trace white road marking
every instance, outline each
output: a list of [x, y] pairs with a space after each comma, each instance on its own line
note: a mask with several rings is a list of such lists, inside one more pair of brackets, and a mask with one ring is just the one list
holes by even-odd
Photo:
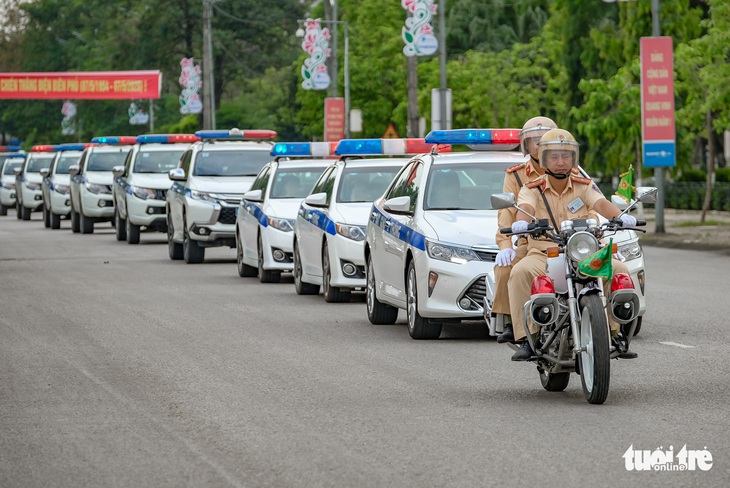
[[665, 342], [660, 341], [659, 343], [665, 345], [678, 347], [683, 348], [696, 348], [695, 346], [687, 345], [669, 341]]

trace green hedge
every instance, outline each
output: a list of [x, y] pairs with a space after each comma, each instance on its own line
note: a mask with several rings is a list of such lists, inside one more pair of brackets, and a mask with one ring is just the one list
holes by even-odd
[[[701, 210], [704, 200], [706, 183], [702, 182], [667, 182], [665, 185], [665, 208], [683, 209]], [[710, 210], [730, 211], [730, 182], [716, 182], [713, 188]], [[610, 199], [610, 196], [614, 194], [615, 190], [611, 185], [600, 184], [599, 186], [603, 193]]]

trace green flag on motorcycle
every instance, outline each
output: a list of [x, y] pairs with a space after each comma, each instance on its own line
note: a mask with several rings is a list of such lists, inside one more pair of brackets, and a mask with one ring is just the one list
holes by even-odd
[[634, 189], [633, 182], [634, 176], [633, 171], [633, 167], [631, 164], [627, 172], [620, 174], [620, 180], [617, 191], [614, 193], [624, 198], [628, 202], [630, 202], [632, 198]]
[[601, 249], [591, 256], [578, 263], [578, 271], [584, 275], [594, 277], [604, 277], [609, 280], [612, 278], [613, 271], [612, 268], [612, 238], [608, 245]]

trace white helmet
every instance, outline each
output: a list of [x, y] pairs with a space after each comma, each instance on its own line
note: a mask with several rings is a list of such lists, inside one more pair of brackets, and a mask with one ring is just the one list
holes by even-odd
[[550, 153], [560, 151], [568, 151], [572, 153], [572, 168], [577, 168], [579, 159], [579, 145], [571, 133], [562, 129], [553, 129], [548, 131], [542, 136], [538, 145], [538, 156], [541, 168], [547, 169], [546, 163]]
[[545, 134], [549, 130], [558, 128], [556, 123], [550, 118], [543, 116], [536, 116], [525, 122], [522, 129], [519, 134], [520, 140], [520, 145], [523, 155], [527, 155], [529, 153], [526, 142], [531, 139], [537, 139], [534, 141], [536, 145], [544, 133]]

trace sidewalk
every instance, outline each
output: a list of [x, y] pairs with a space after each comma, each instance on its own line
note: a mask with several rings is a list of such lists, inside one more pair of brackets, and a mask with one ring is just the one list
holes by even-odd
[[708, 211], [705, 221], [717, 225], [699, 225], [702, 211], [669, 209], [664, 209], [664, 220], [665, 234], [655, 234], [655, 210], [647, 207], [644, 211], [644, 218], [647, 222], [646, 233], [639, 235], [642, 246], [650, 246], [721, 251], [730, 255], [730, 212], [718, 211]]

